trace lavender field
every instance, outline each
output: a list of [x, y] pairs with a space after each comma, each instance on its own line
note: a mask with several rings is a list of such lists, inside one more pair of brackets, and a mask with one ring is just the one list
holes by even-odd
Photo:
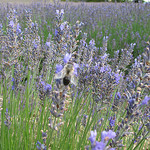
[[53, 3], [0, 3], [0, 134], [0, 150], [89, 150], [150, 150], [150, 45], [150, 3], [140, 3], [136, 4], [132, 3]]

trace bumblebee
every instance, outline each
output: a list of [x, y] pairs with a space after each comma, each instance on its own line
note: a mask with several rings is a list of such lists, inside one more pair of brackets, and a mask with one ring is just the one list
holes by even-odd
[[64, 67], [59, 73], [55, 74], [54, 80], [55, 79], [62, 79], [63, 85], [66, 86], [67, 86], [71, 83], [75, 85], [76, 87], [77, 83], [77, 79], [74, 73], [74, 67], [73, 63], [70, 63], [69, 61], [69, 63], [64, 66]]

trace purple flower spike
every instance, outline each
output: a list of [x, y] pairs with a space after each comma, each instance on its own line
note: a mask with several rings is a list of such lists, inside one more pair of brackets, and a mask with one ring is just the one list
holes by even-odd
[[114, 117], [110, 117], [109, 122], [110, 127], [116, 126], [115, 125], [116, 118]]
[[76, 63], [74, 63], [74, 73], [77, 77], [77, 70], [79, 67], [80, 66]]
[[105, 53], [102, 57], [101, 55], [101, 59], [104, 60], [108, 57], [108, 54]]
[[12, 84], [12, 90], [16, 89], [15, 88], [14, 84], [13, 86]]
[[55, 31], [55, 36], [57, 36], [58, 32], [56, 28]]
[[60, 9], [62, 10], [60, 12], [62, 16], [64, 13], [64, 9]]
[[97, 133], [95, 129], [94, 131], [91, 131], [91, 137], [90, 135], [89, 139], [91, 142], [92, 145], [96, 140]]
[[144, 100], [142, 101], [142, 105], [147, 105], [149, 100], [150, 100], [150, 97], [149, 96], [145, 96]]
[[34, 27], [35, 24], [32, 22], [31, 26]]
[[113, 75], [115, 76], [116, 84], [118, 84], [119, 83], [121, 78], [122, 78], [122, 74], [116, 73]]
[[90, 40], [89, 44], [93, 46], [95, 46], [95, 42], [92, 38], [92, 40]]
[[45, 82], [43, 81], [41, 81], [42, 86], [45, 86]]
[[46, 42], [46, 46], [49, 47], [50, 47], [50, 42]]
[[107, 131], [103, 131], [101, 134], [101, 138], [103, 142], [110, 139], [114, 138], [116, 135], [116, 133], [111, 130], [110, 129], [107, 133]]
[[108, 40], [109, 37], [108, 36], [104, 36], [103, 40]]
[[119, 99], [121, 99], [121, 95], [120, 92], [117, 92], [115, 96]]
[[46, 84], [44, 88], [46, 92], [47, 91], [51, 91], [52, 87], [50, 84]]
[[42, 149], [40, 148], [41, 146], [41, 144], [38, 140], [36, 144], [38, 146], [36, 146], [38, 150]]
[[41, 150], [46, 150], [46, 147], [43, 143], [41, 146]]
[[38, 141], [37, 140], [36, 146], [37, 150], [46, 150], [46, 146], [43, 144], [42, 144]]
[[64, 67], [60, 64], [56, 64], [56, 73], [59, 73], [63, 68]]
[[56, 11], [56, 15], [60, 15], [58, 14], [63, 15], [64, 13], [64, 9], [59, 10], [61, 11], [57, 10]]
[[65, 25], [62, 23], [60, 26], [61, 31], [64, 29]]
[[100, 142], [96, 141], [96, 144], [94, 148], [91, 149], [94, 150], [104, 150], [104, 149], [106, 145], [104, 142]]
[[12, 19], [9, 24], [12, 28], [14, 25], [14, 23]]
[[56, 14], [59, 15], [59, 10], [56, 10]]
[[71, 54], [67, 53], [66, 54], [64, 57], [64, 63], [66, 63], [70, 60], [71, 56]]
[[17, 25], [17, 32], [20, 33], [21, 33], [21, 29], [19, 28], [21, 28], [19, 22]]
[[0, 23], [0, 29], [4, 28], [3, 27], [2, 23], [1, 25]]
[[101, 67], [100, 70], [101, 73], [105, 72], [105, 67]]

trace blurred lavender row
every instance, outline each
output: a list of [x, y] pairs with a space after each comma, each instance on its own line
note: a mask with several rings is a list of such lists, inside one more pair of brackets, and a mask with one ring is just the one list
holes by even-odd
[[150, 3], [143, 4], [143, 3], [138, 4], [130, 3], [122, 3], [118, 4], [108, 3], [95, 3], [97, 4], [91, 3], [90, 4], [84, 3], [45, 3], [47, 4], [41, 3], [34, 3], [30, 5], [16, 5], [8, 4], [7, 6], [2, 4], [0, 6], [0, 21], [5, 28], [7, 25], [7, 13], [11, 7], [16, 9], [18, 13], [19, 22], [22, 28], [25, 28], [26, 24], [24, 23], [25, 13], [26, 10], [30, 11], [33, 15], [32, 16], [33, 23], [36, 20], [39, 25], [38, 31], [40, 35], [40, 39], [41, 37], [44, 43], [45, 42], [49, 31], [52, 35], [54, 34], [55, 18], [55, 9], [65, 9], [65, 14], [64, 19], [72, 24], [74, 24], [77, 19], [84, 23], [83, 31], [88, 33], [88, 42], [92, 38], [96, 41], [96, 46], [100, 47], [104, 36], [109, 36], [108, 51], [112, 56], [114, 51], [119, 49], [128, 47], [132, 43], [136, 43], [134, 53], [134, 57], [139, 55], [143, 50], [145, 46], [145, 41], [147, 41], [149, 37], [150, 33], [149, 29], [150, 23]]

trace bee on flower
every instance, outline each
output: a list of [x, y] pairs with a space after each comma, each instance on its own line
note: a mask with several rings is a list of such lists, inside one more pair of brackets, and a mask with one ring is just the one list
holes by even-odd
[[63, 69], [62, 65], [56, 65], [56, 73], [54, 79], [62, 79], [62, 82], [64, 86], [67, 86], [71, 83], [75, 85], [76, 87], [77, 83], [77, 68], [80, 66], [76, 63], [72, 63], [74, 62], [69, 61], [71, 57], [71, 56], [72, 55], [67, 53], [64, 58], [64, 61], [66, 64]]

